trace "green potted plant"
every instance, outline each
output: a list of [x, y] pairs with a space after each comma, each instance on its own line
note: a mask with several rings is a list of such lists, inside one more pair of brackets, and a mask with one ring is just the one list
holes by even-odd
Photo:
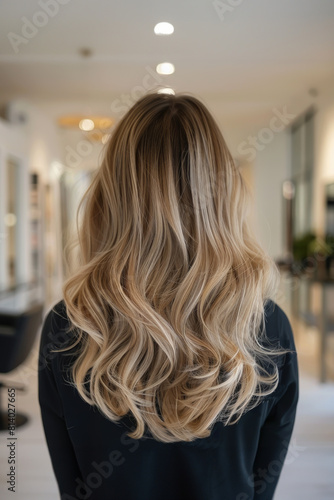
[[308, 231], [301, 236], [293, 240], [293, 255], [294, 259], [299, 265], [302, 271], [306, 271], [311, 266], [317, 274], [328, 276], [330, 272], [331, 264], [334, 253], [334, 235], [328, 235], [324, 238], [317, 236], [314, 231]]

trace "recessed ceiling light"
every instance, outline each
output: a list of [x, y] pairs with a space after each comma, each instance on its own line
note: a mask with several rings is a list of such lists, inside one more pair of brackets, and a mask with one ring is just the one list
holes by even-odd
[[158, 74], [166, 75], [173, 74], [175, 70], [175, 68], [173, 64], [171, 63], [165, 62], [157, 65], [156, 70]]
[[175, 95], [175, 91], [171, 88], [167, 87], [165, 88], [159, 89], [157, 92], [157, 93], [162, 94], [162, 93]]
[[95, 125], [94, 126], [94, 121], [90, 119], [82, 119], [79, 123], [79, 128], [84, 131], [89, 131], [93, 130]]
[[171, 23], [165, 22], [161, 22], [157, 24], [156, 24], [154, 28], [154, 33], [157, 35], [171, 35], [174, 31], [174, 27]]

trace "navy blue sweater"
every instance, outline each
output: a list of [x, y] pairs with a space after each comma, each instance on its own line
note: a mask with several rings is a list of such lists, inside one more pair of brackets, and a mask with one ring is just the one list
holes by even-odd
[[269, 341], [292, 351], [277, 358], [280, 380], [275, 392], [263, 398], [258, 406], [246, 412], [236, 424], [226, 426], [221, 422], [216, 422], [209, 437], [190, 442], [163, 443], [147, 437], [137, 440], [127, 437], [128, 433], [136, 427], [130, 413], [115, 424], [82, 399], [75, 388], [66, 383], [66, 371], [72, 357], [50, 351], [65, 345], [68, 322], [64, 301], [60, 301], [49, 311], [44, 320], [40, 342], [38, 382], [39, 386], [39, 401], [46, 440], [62, 500], [269, 500], [273, 497], [287, 452], [294, 424], [298, 397], [298, 365], [292, 330], [287, 316], [275, 302], [269, 302], [266, 306], [266, 330]]

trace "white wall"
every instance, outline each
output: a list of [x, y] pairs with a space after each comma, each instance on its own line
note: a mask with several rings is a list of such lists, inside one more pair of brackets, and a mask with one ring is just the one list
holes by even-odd
[[284, 211], [283, 206], [282, 185], [284, 180], [289, 177], [289, 137], [286, 131], [275, 133], [274, 139], [266, 145], [262, 151], [257, 151], [256, 157], [254, 161], [254, 193], [255, 227], [257, 236], [264, 247], [273, 258], [278, 258], [283, 256], [285, 251], [285, 237], [284, 232], [285, 222], [283, 218]]
[[[30, 173], [37, 173], [42, 186], [49, 182], [54, 198], [52, 220], [52, 226], [51, 245], [56, 258], [56, 269], [52, 279], [51, 289], [54, 297], [58, 297], [61, 292], [62, 275], [61, 258], [62, 251], [61, 242], [59, 183], [57, 166], [60, 162], [62, 155], [58, 132], [54, 120], [37, 107], [24, 100], [19, 99], [8, 102], [7, 109], [8, 121], [0, 120], [0, 142], [1, 160], [0, 169], [2, 191], [5, 189], [5, 164], [7, 155], [18, 157], [22, 168], [22, 176], [20, 180], [20, 201], [23, 207], [20, 224], [20, 236], [21, 240], [18, 247], [19, 253], [18, 265], [20, 272], [18, 277], [20, 282], [27, 282], [31, 280], [30, 226], [29, 196], [30, 188]], [[42, 211], [42, 232], [45, 228], [44, 194], [42, 189], [41, 207]], [[4, 214], [5, 208], [4, 204], [5, 194], [3, 191], [1, 195], [2, 204], [0, 208], [0, 213]], [[6, 287], [6, 270], [2, 269], [0, 275], [4, 276], [2, 285]], [[46, 277], [48, 272], [44, 261], [41, 274]], [[6, 259], [0, 254], [0, 266], [6, 266]], [[50, 247], [50, 243], [43, 238], [43, 251], [46, 243]], [[1, 247], [4, 253], [4, 243], [2, 242]], [[4, 229], [0, 228], [2, 234]]]
[[[284, 209], [283, 211], [282, 182], [290, 176], [290, 138], [288, 130], [284, 130], [275, 134], [273, 140], [264, 147], [262, 151], [256, 151], [256, 157], [253, 164], [254, 192], [254, 205], [255, 225], [257, 236], [272, 257], [276, 258], [283, 256], [285, 249], [285, 238], [284, 231], [285, 223], [283, 219]], [[315, 104], [317, 111], [315, 116], [314, 171], [312, 226], [319, 235], [324, 234], [325, 226], [325, 213], [324, 192], [326, 183], [334, 182], [334, 86], [329, 86], [317, 98]], [[305, 104], [304, 110], [310, 106]]]
[[325, 183], [334, 182], [334, 87], [333, 90], [324, 95], [319, 99], [318, 106], [318, 111], [315, 117], [315, 166], [314, 201], [313, 226], [320, 235], [324, 235], [325, 227], [325, 207], [324, 203], [325, 197]]
[[29, 206], [28, 191], [26, 187], [29, 183], [27, 144], [26, 136], [22, 127], [9, 124], [0, 118], [0, 227], [0, 289], [6, 288], [9, 284], [8, 253], [8, 233], [5, 223], [4, 215], [7, 213], [7, 159], [12, 158], [18, 166], [19, 170], [20, 180], [18, 187], [19, 210], [20, 216], [16, 224], [16, 239], [18, 239], [16, 251], [17, 259], [16, 269], [17, 279], [21, 282], [25, 282], [30, 280], [31, 266], [30, 255], [25, 249], [29, 236]]

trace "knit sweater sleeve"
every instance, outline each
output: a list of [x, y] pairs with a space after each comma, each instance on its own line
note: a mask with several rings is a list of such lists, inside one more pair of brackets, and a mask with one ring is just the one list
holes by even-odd
[[278, 305], [274, 303], [274, 310], [268, 321], [275, 322], [275, 326], [278, 330], [280, 344], [284, 348], [290, 349], [289, 353], [285, 354], [284, 362], [279, 371], [279, 385], [270, 401], [268, 413], [261, 429], [259, 444], [253, 467], [254, 500], [272, 500], [286, 457], [294, 426], [299, 395], [299, 384], [297, 355], [291, 325], [286, 315]]
[[64, 416], [61, 398], [57, 386], [55, 372], [58, 369], [57, 356], [52, 350], [57, 346], [55, 340], [61, 331], [61, 326], [59, 316], [52, 308], [47, 315], [44, 321], [41, 334], [39, 353], [38, 390], [38, 394], [41, 416], [46, 440], [55, 476], [57, 480], [61, 500], [69, 500], [76, 497], [75, 491], [78, 486], [78, 481], [82, 480], [81, 474], [78, 463], [68, 431]]

